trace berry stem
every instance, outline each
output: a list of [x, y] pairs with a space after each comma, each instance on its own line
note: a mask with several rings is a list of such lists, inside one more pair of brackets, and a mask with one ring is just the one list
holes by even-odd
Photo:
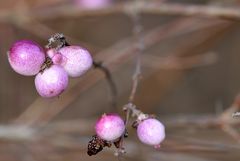
[[43, 73], [45, 69], [50, 68], [53, 64], [53, 62], [51, 58], [47, 57], [46, 57], [45, 61], [42, 65], [39, 72], [42, 73]]
[[[125, 122], [125, 128], [127, 127], [129, 120], [130, 114], [132, 114], [132, 117], [137, 117], [137, 121], [141, 117], [145, 118], [148, 117], [148, 116], [144, 114], [139, 110], [136, 107], [132, 102], [134, 101], [137, 89], [139, 85], [139, 81], [141, 76], [141, 55], [144, 49], [144, 39], [142, 35], [143, 26], [142, 26], [139, 13], [135, 10], [131, 11], [133, 12], [129, 12], [129, 15], [132, 20], [133, 24], [133, 34], [135, 38], [136, 52], [136, 63], [135, 72], [133, 73], [132, 80], [132, 87], [129, 98], [128, 103], [123, 108], [123, 109], [126, 113]], [[117, 156], [121, 156], [119, 155], [122, 154], [126, 151], [121, 151], [121, 149], [124, 149], [123, 144], [124, 135], [122, 135], [121, 139], [121, 143], [116, 154]], [[137, 3], [137, 0], [134, 1]]]
[[144, 114], [143, 112], [138, 109], [137, 109], [136, 105], [133, 104], [133, 103], [130, 103], [126, 104], [123, 108], [124, 111], [127, 111], [129, 116], [130, 116], [130, 113], [132, 117], [136, 117], [138, 121], [141, 121], [149, 117], [149, 116], [148, 114]]
[[107, 67], [103, 66], [102, 62], [96, 62], [94, 59], [93, 61], [93, 65], [96, 69], [100, 69], [105, 75], [107, 81], [109, 85], [111, 92], [111, 104], [114, 109], [117, 107], [117, 88], [115, 83], [113, 79], [109, 69]]
[[[144, 42], [144, 38], [142, 34], [143, 28], [143, 26], [141, 22], [141, 18], [137, 10], [133, 10], [132, 12], [129, 12], [129, 15], [132, 20], [133, 24], [133, 34], [135, 38], [136, 52], [136, 64], [135, 71], [132, 78], [132, 87], [128, 102], [130, 102], [122, 108], [124, 109], [122, 110], [126, 111], [126, 120], [125, 122], [126, 126], [127, 126], [130, 115], [131, 112], [132, 114], [133, 118], [135, 115], [137, 116], [143, 113], [141, 111], [136, 109], [136, 107], [132, 102], [134, 101], [137, 89], [139, 85], [139, 81], [141, 77], [141, 56], [145, 47]], [[138, 4], [137, 0], [134, 2]]]
[[[134, 100], [141, 76], [141, 56], [144, 49], [144, 42], [142, 34], [143, 28], [140, 19], [141, 21], [140, 16], [138, 12], [131, 12], [133, 13], [129, 13], [131, 18], [133, 22], [133, 33], [135, 38], [136, 52], [136, 64], [135, 71], [132, 78], [133, 80], [133, 85], [131, 91], [131, 93], [129, 97], [129, 102], [133, 102]], [[137, 1], [136, 2], [137, 4]]]

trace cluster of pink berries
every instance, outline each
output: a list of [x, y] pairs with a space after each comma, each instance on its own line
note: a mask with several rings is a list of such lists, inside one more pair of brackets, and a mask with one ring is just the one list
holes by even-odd
[[82, 75], [91, 68], [93, 62], [92, 58], [90, 54], [87, 50], [82, 48], [78, 46], [63, 46], [59, 48], [49, 48], [45, 50], [38, 44], [30, 40], [21, 40], [14, 43], [11, 47], [8, 53], [8, 59], [10, 64], [14, 71], [22, 75], [27, 76], [35, 76], [35, 86], [38, 92], [42, 97], [46, 97], [48, 98], [58, 96], [67, 88], [68, 84], [68, 76], [73, 77], [78, 77]]
[[[122, 147], [116, 146], [119, 141], [126, 135], [126, 126], [123, 120], [119, 115], [115, 114], [105, 114], [101, 116], [101, 117], [97, 122], [95, 126], [95, 128], [96, 136], [93, 137], [95, 145], [97, 143], [105, 143], [93, 146], [93, 141], [89, 142], [88, 150], [88, 154], [91, 155], [97, 154], [98, 152], [102, 150], [104, 146], [108, 146], [112, 144], [113, 142], [117, 149]], [[157, 148], [160, 147], [160, 143], [165, 139], [165, 128], [163, 124], [158, 120], [145, 114], [141, 113], [135, 122], [136, 125], [133, 126], [137, 128], [137, 135], [140, 141], [145, 144], [153, 146]], [[99, 137], [98, 141], [96, 141], [96, 137]], [[99, 147], [101, 148], [99, 151]]]
[[[97, 65], [93, 60], [89, 52], [85, 49], [79, 46], [72, 46], [68, 44], [62, 34], [56, 34], [49, 39], [49, 43], [45, 49], [33, 41], [25, 40], [18, 41], [13, 44], [8, 53], [8, 59], [11, 66], [15, 72], [25, 76], [35, 76], [35, 86], [39, 94], [43, 97], [49, 97], [47, 98], [58, 96], [68, 87], [68, 77], [73, 77], [73, 78], [82, 76], [84, 73], [90, 69], [92, 65]], [[96, 135], [94, 135], [88, 145], [88, 155], [94, 155], [101, 151], [105, 146], [110, 147], [113, 143], [118, 150], [123, 154], [124, 149], [121, 145], [124, 137], [127, 137], [126, 123], [118, 114], [104, 114], [97, 122], [95, 126]], [[160, 121], [148, 115], [143, 113], [139, 110], [131, 102], [124, 107], [124, 111], [131, 111], [133, 117], [137, 117], [132, 126], [137, 129], [137, 136], [142, 143], [156, 147], [160, 147], [160, 143], [165, 139], [165, 127]], [[61, 43], [56, 48], [52, 47], [55, 42]]]

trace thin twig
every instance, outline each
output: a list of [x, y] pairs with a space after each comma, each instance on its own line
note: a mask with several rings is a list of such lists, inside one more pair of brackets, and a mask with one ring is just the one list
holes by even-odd
[[131, 16], [133, 23], [133, 31], [136, 43], [136, 64], [135, 71], [132, 78], [133, 79], [133, 83], [131, 91], [129, 98], [129, 102], [133, 102], [133, 101], [135, 97], [139, 82], [139, 80], [141, 76], [141, 56], [144, 49], [144, 42], [142, 33], [143, 31], [143, 26], [141, 22], [139, 13], [137, 12], [133, 12], [131, 15]]
[[[143, 25], [142, 25], [139, 13], [133, 10], [130, 14], [133, 24], [133, 32], [135, 40], [136, 46], [136, 65], [134, 73], [132, 77], [132, 87], [129, 98], [127, 106], [124, 106], [123, 109], [126, 113], [125, 122], [126, 130], [128, 125], [130, 114], [132, 112], [131, 108], [127, 108], [132, 105], [133, 105], [132, 103], [134, 100], [139, 83], [139, 80], [141, 76], [141, 56], [143, 51], [145, 47], [144, 42], [144, 38], [142, 34], [143, 30]], [[124, 149], [123, 146], [123, 141], [125, 133], [121, 137], [121, 145], [120, 149]], [[124, 153], [124, 151], [118, 151], [117, 153], [118, 155]], [[137, 0], [134, 2], [137, 3]], [[126, 131], [127, 133], [127, 130]]]
[[118, 107], [117, 106], [117, 88], [115, 83], [113, 79], [109, 69], [107, 67], [103, 66], [104, 65], [100, 62], [96, 62], [94, 59], [93, 64], [93, 66], [96, 68], [100, 69], [105, 75], [107, 81], [109, 85], [111, 92], [111, 106], [114, 108]]

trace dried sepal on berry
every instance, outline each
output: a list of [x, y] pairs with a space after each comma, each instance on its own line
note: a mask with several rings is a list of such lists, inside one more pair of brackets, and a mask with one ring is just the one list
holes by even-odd
[[109, 148], [113, 145], [114, 145], [116, 149], [117, 147], [117, 150], [115, 154], [115, 155], [119, 155], [121, 152], [121, 154], [125, 153], [125, 149], [122, 145], [123, 141], [123, 138], [127, 137], [128, 135], [126, 131], [125, 134], [114, 141], [107, 141], [102, 139], [96, 135], [93, 135], [92, 138], [88, 143], [88, 149], [87, 154], [90, 156], [95, 155], [102, 151], [105, 148], [103, 147], [107, 147]]
[[69, 46], [69, 45], [66, 40], [65, 36], [61, 33], [57, 33], [53, 35], [48, 39], [48, 44], [46, 46], [47, 50], [48, 49], [56, 48], [54, 49], [58, 50], [63, 47], [65, 46]]
[[90, 156], [95, 155], [103, 150], [104, 147], [111, 147], [112, 143], [111, 145], [111, 142], [106, 141], [100, 138], [96, 135], [93, 135], [91, 140], [89, 141], [88, 145], [88, 149], [87, 154]]

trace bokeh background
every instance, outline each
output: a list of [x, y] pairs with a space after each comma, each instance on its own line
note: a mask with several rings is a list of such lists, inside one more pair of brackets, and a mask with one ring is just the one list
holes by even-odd
[[[136, 58], [136, 40], [133, 33], [134, 24], [133, 20], [129, 14], [142, 7], [141, 1], [112, 1], [103, 5], [95, 6], [88, 6], [74, 0], [0, 0], [0, 130], [0, 161], [74, 161], [115, 160], [119, 159], [113, 155], [115, 148], [107, 148], [102, 152], [95, 156], [90, 157], [86, 154], [87, 144], [94, 132], [94, 122], [101, 114], [112, 111], [124, 115], [122, 108], [128, 101], [132, 85], [132, 78], [135, 70]], [[166, 126], [167, 137], [159, 150], [144, 145], [137, 140], [135, 130], [129, 127], [129, 136], [124, 142], [127, 153], [120, 160], [157, 161], [238, 161], [240, 157], [239, 150], [240, 150], [238, 130], [240, 122], [240, 118], [232, 118], [232, 113], [237, 111], [239, 101], [238, 96], [240, 85], [240, 47], [239, 0], [149, 0], [144, 3], [156, 6], [170, 5], [173, 9], [175, 5], [183, 10], [190, 7], [201, 12], [191, 15], [174, 13], [173, 10], [162, 12], [147, 10], [140, 10], [139, 15], [143, 30], [141, 35], [145, 45], [141, 58], [142, 77], [136, 95], [135, 103], [144, 113], [155, 114]], [[96, 69], [92, 69], [81, 78], [71, 79], [68, 89], [59, 98], [45, 99], [39, 97], [34, 86], [34, 77], [24, 77], [14, 72], [9, 65], [7, 58], [7, 51], [16, 40], [25, 39], [31, 39], [45, 46], [49, 37], [55, 33], [63, 33], [69, 42], [87, 48], [92, 54], [95, 60], [100, 61], [110, 70], [118, 89], [117, 108], [112, 109], [110, 104], [111, 98], [111, 92], [102, 72]], [[209, 15], [204, 10], [213, 7], [224, 9], [234, 10], [233, 18]], [[88, 0], [89, 4], [95, 0]]]

